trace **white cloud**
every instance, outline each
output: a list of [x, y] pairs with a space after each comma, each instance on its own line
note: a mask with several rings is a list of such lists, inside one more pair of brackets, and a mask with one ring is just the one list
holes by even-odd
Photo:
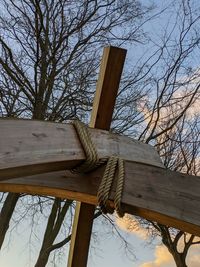
[[[198, 244], [194, 246], [190, 249], [187, 259], [187, 262], [189, 267], [200, 267], [200, 244]], [[199, 242], [199, 237], [198, 240]]]
[[156, 246], [155, 253], [155, 259], [154, 261], [146, 262], [139, 266], [141, 267], [175, 267], [172, 256], [171, 255], [168, 251], [164, 246]]
[[148, 233], [146, 229], [141, 226], [135, 218], [134, 216], [128, 214], [124, 214], [126, 215], [122, 218], [117, 217], [116, 219], [116, 223], [120, 229], [125, 230], [123, 231], [129, 232], [136, 235], [142, 239], [146, 240], [147, 238], [148, 240]]
[[[142, 227], [134, 216], [128, 214], [124, 214], [126, 215], [122, 218], [117, 217], [116, 219], [116, 223], [120, 229], [133, 234], [146, 241], [149, 237], [148, 232], [144, 227]], [[152, 261], [146, 262], [139, 266], [140, 267], [174, 267], [176, 266], [173, 258], [166, 247], [164, 245], [160, 245], [155, 247], [155, 249], [154, 253], [155, 259]], [[187, 258], [187, 263], [189, 267], [200, 267], [200, 244], [196, 244], [198, 245], [193, 245], [189, 250]], [[184, 239], [181, 239], [178, 244], [179, 248], [178, 251], [182, 253], [184, 245], [183, 240]], [[195, 242], [200, 241], [200, 237], [199, 239], [198, 237], [194, 239]], [[187, 240], [187, 242], [190, 236], [188, 233]]]
[[[116, 223], [120, 229], [124, 230], [125, 231], [136, 235], [140, 238], [144, 240], [147, 240], [149, 236], [148, 235], [148, 231], [140, 225], [136, 218], [133, 216], [128, 214], [124, 214], [126, 215], [122, 218], [117, 217], [116, 219]], [[155, 257], [153, 261], [146, 262], [139, 266], [140, 267], [176, 267], [176, 265], [172, 256], [164, 245], [160, 245], [155, 247], [154, 253], [154, 257]], [[187, 257], [187, 263], [189, 267], [200, 267], [200, 244], [196, 244], [198, 245], [193, 245], [189, 250]], [[183, 239], [181, 239], [178, 244], [179, 248], [179, 252], [183, 251], [184, 244]], [[200, 238], [196, 237], [194, 240], [195, 242], [200, 241]], [[187, 242], [190, 236], [188, 233], [187, 240]]]
[[[156, 258], [152, 261], [146, 262], [139, 266], [140, 267], [174, 267], [176, 266], [173, 258], [166, 247], [163, 245], [159, 245], [161, 246], [156, 246], [154, 253], [155, 257]], [[189, 267], [200, 267], [200, 244], [196, 245], [193, 245], [190, 249], [187, 258], [186, 263], [187, 263]], [[183, 244], [183, 240], [181, 240], [180, 243], [180, 251], [182, 250]], [[199, 238], [195, 240], [198, 240], [199, 242]]]

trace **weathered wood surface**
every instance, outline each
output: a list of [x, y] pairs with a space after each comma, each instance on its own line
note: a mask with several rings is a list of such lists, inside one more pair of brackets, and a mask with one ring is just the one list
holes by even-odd
[[77, 267], [75, 266], [85, 267], [87, 266], [87, 262], [89, 250], [93, 222], [95, 210], [96, 206], [95, 205], [78, 201], [76, 203], [75, 215], [74, 216], [72, 232], [71, 238], [70, 247], [68, 258], [68, 263], [67, 267]]
[[[93, 104], [90, 123], [90, 127], [105, 130], [109, 130], [111, 123], [117, 94], [122, 71], [125, 59], [126, 54], [126, 50], [124, 49], [109, 46], [109, 47], [104, 48], [103, 55], [101, 62], [100, 70], [94, 99]], [[68, 260], [68, 267], [86, 267], [88, 255], [94, 215], [95, 210], [95, 206], [90, 204], [86, 204], [81, 202], [77, 202], [72, 232], [72, 239], [70, 244], [70, 248]]]
[[[54, 171], [69, 169], [75, 166], [86, 159], [79, 140], [75, 131], [73, 125], [29, 120], [22, 120], [0, 119], [0, 131], [1, 135], [0, 142], [0, 181], [11, 177], [13, 178], [22, 176]], [[97, 147], [99, 157], [105, 157], [111, 155], [118, 155], [127, 160], [139, 162], [162, 167], [162, 164], [155, 150], [150, 146], [126, 137], [110, 133], [106, 131], [94, 129], [90, 129], [92, 139]]]
[[[200, 236], [200, 177], [187, 175], [182, 174], [157, 167], [140, 164], [126, 161], [125, 166], [125, 183], [122, 201], [124, 210], [129, 213], [135, 214], [154, 221], [157, 221], [163, 224], [175, 227], [190, 233]], [[96, 205], [97, 201], [96, 195], [104, 168], [103, 166], [94, 172], [86, 175], [73, 174], [68, 171], [63, 171], [32, 176], [30, 177], [18, 178], [0, 182], [0, 191], [23, 192], [34, 194], [49, 195], [76, 200]], [[114, 188], [111, 195], [111, 204], [113, 198]]]

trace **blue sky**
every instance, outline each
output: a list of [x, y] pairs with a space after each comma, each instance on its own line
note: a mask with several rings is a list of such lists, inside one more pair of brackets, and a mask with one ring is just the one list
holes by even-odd
[[[133, 246], [135, 255], [138, 258], [133, 261], [129, 260], [124, 252], [123, 247], [118, 239], [109, 235], [101, 236], [99, 243], [96, 244], [92, 241], [91, 245], [96, 248], [91, 248], [91, 251], [88, 263], [88, 267], [108, 267], [112, 266], [119, 267], [139, 267], [144, 263], [150, 262], [149, 265], [143, 267], [175, 267], [175, 264], [171, 261], [167, 261], [163, 263], [159, 263], [159, 260], [155, 261], [155, 257], [163, 259], [163, 253], [167, 256], [167, 251], [161, 251], [155, 244], [160, 245], [160, 239], [153, 245], [146, 245], [146, 241], [138, 236], [137, 234], [124, 232], [123, 234], [127, 237], [129, 241]], [[38, 248], [32, 248], [28, 245], [29, 239], [29, 230], [27, 224], [25, 224], [20, 226], [16, 232], [11, 237], [8, 235], [0, 256], [0, 267], [32, 267], [30, 256], [30, 254], [34, 263], [33, 259], [37, 254]], [[168, 17], [161, 15], [159, 20], [155, 18], [154, 23], [145, 25], [145, 30], [150, 32], [156, 36], [159, 32], [164, 24], [168, 22]], [[129, 62], [134, 58], [136, 58], [136, 53], [139, 57], [142, 52], [141, 48], [135, 49], [131, 48], [128, 52]], [[100, 228], [101, 230], [101, 221], [94, 226], [94, 231], [101, 235]], [[163, 7], [167, 6], [170, 1], [158, 1], [153, 1]], [[66, 267], [67, 261], [67, 250], [66, 253], [66, 259], [57, 266], [62, 267]], [[196, 263], [195, 263], [189, 267], [197, 267]], [[147, 0], [143, 3], [150, 3]], [[47, 267], [51, 267], [48, 263]], [[37, 244], [33, 245], [37, 247]], [[43, 228], [44, 225], [40, 227]]]
[[[112, 266], [119, 267], [123, 266], [130, 267], [137, 267], [144, 262], [148, 261], [153, 260], [153, 246], [146, 246], [145, 241], [141, 239], [136, 235], [131, 233], [121, 232], [124, 235], [128, 242], [132, 244], [134, 253], [138, 258], [134, 260], [128, 259], [123, 246], [120, 240], [111, 234], [107, 233], [103, 233], [105, 226], [101, 227], [102, 223], [100, 219], [94, 226], [93, 229], [96, 233], [96, 230], [101, 237], [96, 239], [98, 239], [97, 245], [92, 239], [90, 254], [88, 262], [88, 267], [108, 267]], [[1, 267], [24, 267], [33, 266], [34, 260], [31, 264], [30, 254], [33, 260], [37, 255], [36, 251], [33, 246], [31, 249], [28, 244], [29, 236], [30, 233], [26, 223], [19, 226], [18, 230], [12, 236], [9, 241], [10, 236], [8, 235], [6, 240], [4, 244], [6, 244], [1, 251], [0, 264]], [[63, 267], [67, 267], [67, 259], [68, 245], [66, 251], [65, 249], [66, 258], [61, 262], [56, 266]], [[52, 265], [48, 264], [47, 267]]]

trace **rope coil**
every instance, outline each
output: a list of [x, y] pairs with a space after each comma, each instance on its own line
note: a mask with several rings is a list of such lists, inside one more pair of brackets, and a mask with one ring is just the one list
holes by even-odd
[[117, 213], [119, 217], [123, 217], [124, 213], [121, 208], [121, 201], [123, 189], [124, 181], [124, 164], [122, 159], [115, 156], [111, 156], [108, 160], [104, 174], [98, 190], [97, 196], [98, 198], [98, 202], [101, 209], [104, 213], [113, 213], [113, 210], [108, 204], [109, 197], [111, 189], [115, 176], [116, 170], [118, 170], [117, 181], [116, 190], [114, 200], [114, 206]]
[[[99, 157], [95, 146], [91, 138], [91, 136], [87, 126], [79, 121], [74, 121], [73, 124], [81, 143], [84, 150], [86, 156], [86, 160], [82, 163], [73, 169], [72, 170], [73, 172], [86, 173], [91, 171], [106, 163], [105, 171], [97, 193], [98, 203], [103, 213], [113, 213], [114, 209], [110, 207], [109, 202], [109, 197], [112, 186], [115, 176], [117, 177], [116, 186], [116, 190], [114, 198], [114, 206], [117, 213], [119, 217], [123, 217], [124, 213], [121, 208], [121, 200], [123, 191], [124, 179], [124, 160], [116, 156], [112, 156], [108, 158], [99, 159]], [[117, 171], [117, 176], [115, 175]]]

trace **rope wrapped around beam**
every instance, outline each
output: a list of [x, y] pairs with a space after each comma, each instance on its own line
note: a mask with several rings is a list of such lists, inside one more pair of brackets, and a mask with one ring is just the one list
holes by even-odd
[[121, 200], [123, 191], [124, 179], [124, 160], [116, 156], [112, 156], [107, 158], [99, 159], [99, 157], [95, 146], [91, 138], [91, 136], [87, 126], [83, 123], [79, 121], [74, 121], [73, 124], [83, 148], [86, 156], [86, 160], [71, 171], [81, 173], [86, 173], [90, 172], [95, 169], [104, 164], [106, 164], [105, 171], [97, 193], [98, 203], [103, 213], [113, 213], [114, 209], [109, 205], [109, 198], [111, 190], [115, 177], [117, 178], [116, 183], [116, 190], [114, 200], [114, 207], [119, 217], [123, 217], [124, 213], [121, 207]]

